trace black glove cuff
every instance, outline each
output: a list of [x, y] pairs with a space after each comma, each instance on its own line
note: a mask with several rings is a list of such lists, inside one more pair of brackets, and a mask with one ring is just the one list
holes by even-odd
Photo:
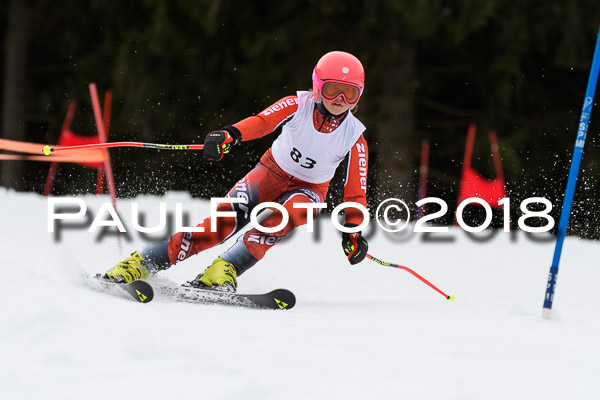
[[232, 125], [228, 125], [224, 127], [221, 129], [229, 133], [234, 140], [234, 145], [240, 143], [242, 140], [242, 135], [239, 129]]
[[[346, 223], [345, 222], [344, 227], [349, 228], [357, 227], [359, 225], [352, 223]], [[358, 233], [360, 236], [362, 233], [362, 231], [359, 231], [354, 233]], [[344, 231], [344, 234], [349, 235], [349, 233], [345, 233]]]

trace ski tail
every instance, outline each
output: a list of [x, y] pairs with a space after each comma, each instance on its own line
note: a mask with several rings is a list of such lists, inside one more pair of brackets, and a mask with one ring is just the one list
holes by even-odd
[[249, 298], [256, 304], [262, 307], [270, 309], [281, 309], [281, 310], [294, 308], [296, 301], [295, 295], [290, 291], [286, 289], [277, 289], [267, 293], [259, 295], [244, 295]]
[[152, 287], [149, 283], [142, 280], [138, 280], [128, 283], [120, 283], [109, 280], [104, 278], [101, 274], [97, 274], [96, 278], [102, 285], [106, 286], [117, 287], [121, 290], [127, 293], [135, 300], [141, 303], [148, 303], [152, 301], [154, 297], [154, 291]]
[[148, 283], [142, 280], [137, 280], [130, 283], [122, 285], [122, 289], [126, 291], [136, 300], [141, 303], [147, 303], [151, 301], [154, 297], [154, 292], [152, 286]]

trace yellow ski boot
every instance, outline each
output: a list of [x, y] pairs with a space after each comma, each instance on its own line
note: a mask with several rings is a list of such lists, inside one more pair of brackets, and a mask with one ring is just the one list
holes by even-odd
[[213, 262], [211, 266], [207, 267], [203, 273], [199, 275], [192, 281], [188, 282], [191, 287], [231, 292], [235, 292], [237, 288], [237, 271], [233, 265], [220, 257]]
[[143, 257], [137, 250], [131, 254], [131, 256], [120, 262], [117, 265], [106, 272], [105, 278], [118, 282], [127, 283], [140, 279], [144, 279], [148, 277], [148, 271], [146, 267], [143, 263]]

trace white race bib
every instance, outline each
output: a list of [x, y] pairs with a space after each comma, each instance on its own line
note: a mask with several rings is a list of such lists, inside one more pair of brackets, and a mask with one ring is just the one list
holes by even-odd
[[345, 118], [340, 125], [332, 133], [323, 133], [316, 130], [313, 121], [313, 115], [315, 104], [312, 92], [298, 92], [298, 108], [292, 119], [282, 128], [282, 132], [272, 145], [272, 154], [279, 167], [289, 174], [304, 181], [317, 184], [326, 182], [332, 179], [338, 166], [361, 135], [366, 129], [363, 124], [350, 113]]

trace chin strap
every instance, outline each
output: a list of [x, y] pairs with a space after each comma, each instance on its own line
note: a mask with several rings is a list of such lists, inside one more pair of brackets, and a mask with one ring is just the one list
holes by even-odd
[[327, 110], [323, 104], [322, 100], [321, 102], [316, 103], [316, 109], [321, 113], [324, 118], [329, 119], [339, 120], [341, 122], [348, 114], [350, 110], [349, 108], [346, 112], [345, 112], [337, 116], [331, 113]]
[[323, 132], [323, 127], [333, 127], [333, 129], [329, 129], [329, 133], [336, 129], [346, 117], [350, 111], [349, 110], [337, 116], [329, 112], [325, 107], [322, 102], [317, 102], [315, 109], [315, 113], [319, 113], [322, 120], [319, 122], [317, 118], [314, 117], [315, 127], [319, 132]]

